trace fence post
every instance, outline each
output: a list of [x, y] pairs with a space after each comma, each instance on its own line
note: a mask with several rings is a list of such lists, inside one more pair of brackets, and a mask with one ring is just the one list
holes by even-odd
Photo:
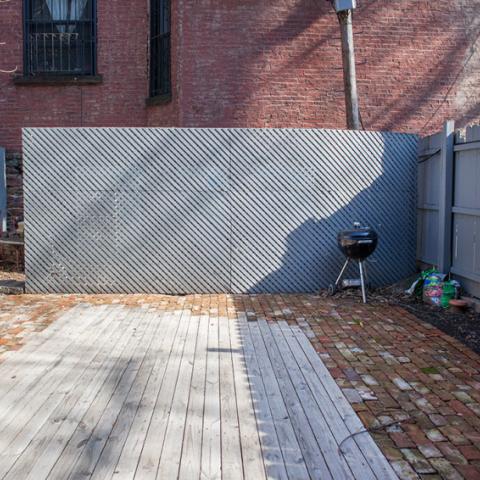
[[440, 158], [440, 179], [439, 224], [439, 240], [438, 259], [439, 263], [438, 267], [440, 272], [448, 273], [451, 267], [452, 251], [452, 217], [454, 170], [454, 147], [455, 123], [453, 120], [445, 121], [442, 134], [442, 140]]

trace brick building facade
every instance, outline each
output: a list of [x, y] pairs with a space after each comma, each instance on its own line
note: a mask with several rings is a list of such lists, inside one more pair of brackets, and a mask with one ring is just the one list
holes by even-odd
[[[171, 95], [149, 98], [150, 31], [152, 27], [149, 12], [154, 0], [97, 0], [91, 3], [95, 11], [96, 63], [95, 75], [85, 77], [72, 75], [55, 79], [34, 78], [25, 71], [25, 32], [28, 28], [23, 11], [28, 0], [10, 0], [0, 4], [0, 44], [0, 70], [18, 69], [15, 73], [0, 73], [0, 145], [7, 148], [10, 228], [22, 217], [21, 174], [21, 128], [30, 126], [146, 126], [209, 127], [304, 127], [345, 128], [344, 100], [338, 23], [330, 2], [321, 0], [171, 0], [170, 43]], [[446, 118], [455, 118], [459, 126], [480, 119], [480, 0], [359, 0], [354, 19], [358, 84], [362, 120], [365, 129], [389, 129], [423, 134], [437, 130]], [[51, 6], [56, 0], [29, 0]]]

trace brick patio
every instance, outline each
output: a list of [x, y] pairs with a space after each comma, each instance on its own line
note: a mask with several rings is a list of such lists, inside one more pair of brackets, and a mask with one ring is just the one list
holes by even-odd
[[[370, 428], [377, 443], [390, 461], [400, 478], [465, 478], [469, 479], [480, 478], [480, 357], [458, 342], [400, 308], [383, 305], [362, 305], [345, 300], [333, 300], [307, 295], [265, 295], [235, 296], [214, 295], [193, 297], [193, 303], [200, 303], [211, 312], [227, 315], [233, 310], [238, 313], [244, 312], [250, 321], [265, 319], [271, 322], [285, 320], [290, 324], [298, 324], [310, 340], [324, 363], [366, 427]], [[176, 302], [175, 297], [137, 295], [129, 296], [108, 296], [53, 295], [49, 296], [13, 296], [0, 298], [0, 362], [6, 350], [20, 348], [34, 332], [42, 330], [67, 309], [80, 302], [137, 305]]]

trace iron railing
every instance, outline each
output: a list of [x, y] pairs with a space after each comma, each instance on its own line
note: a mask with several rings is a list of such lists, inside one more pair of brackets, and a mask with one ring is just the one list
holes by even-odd
[[96, 43], [94, 4], [93, 0], [88, 2], [80, 18], [55, 20], [51, 14], [49, 19], [43, 15], [36, 17], [31, 8], [31, 0], [26, 0], [25, 13], [25, 71], [27, 75], [46, 74], [69, 75], [95, 75]]

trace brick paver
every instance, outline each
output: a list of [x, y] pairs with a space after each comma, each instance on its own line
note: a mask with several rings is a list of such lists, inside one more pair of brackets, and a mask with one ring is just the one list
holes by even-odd
[[[246, 313], [249, 320], [265, 318], [270, 321], [286, 320], [301, 327], [366, 427], [370, 429], [374, 438], [401, 478], [480, 479], [480, 357], [459, 342], [400, 308], [386, 305], [362, 305], [346, 299], [338, 300], [309, 295], [210, 295], [208, 301], [210, 310], [230, 316], [241, 311]], [[142, 304], [162, 301], [172, 297], [139, 295], [123, 296], [117, 295], [89, 296], [73, 295], [0, 297], [0, 354], [9, 349], [18, 349], [28, 338], [31, 332], [42, 330], [59, 316], [61, 312], [78, 302]], [[194, 308], [205, 305], [205, 296], [190, 297]]]

